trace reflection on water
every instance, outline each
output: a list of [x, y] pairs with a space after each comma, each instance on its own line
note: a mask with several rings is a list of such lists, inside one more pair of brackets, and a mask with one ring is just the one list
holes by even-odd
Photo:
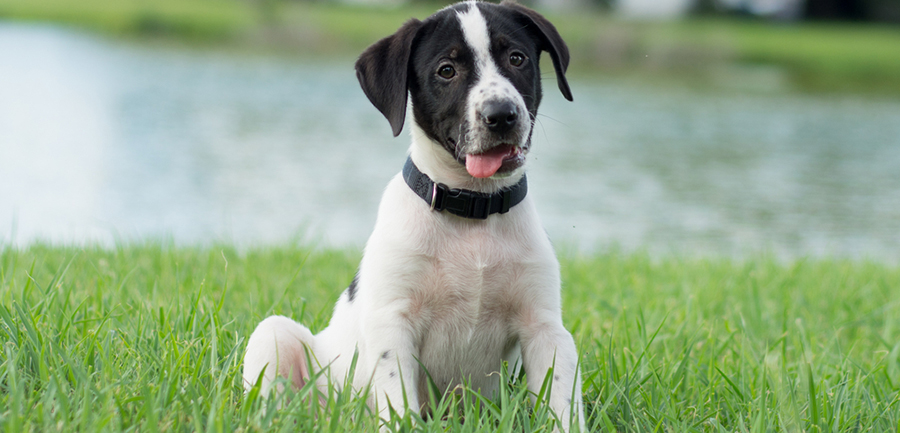
[[[204, 52], [190, 49], [150, 47], [113, 42], [51, 27], [0, 24], [0, 242], [26, 243], [38, 239], [73, 242], [170, 237], [180, 243], [227, 241], [242, 244], [282, 243], [299, 238], [327, 245], [362, 245], [372, 227], [381, 190], [403, 164], [408, 138], [392, 138], [387, 123], [358, 90], [351, 60], [318, 61]], [[837, 255], [898, 260], [900, 249], [900, 102], [860, 98], [697, 92], [679, 88], [606, 81], [573, 81], [574, 104], [558, 95], [549, 72], [530, 170], [530, 187], [553, 241], [586, 250], [616, 247], [682, 254], [739, 254], [766, 250], [786, 255]]]

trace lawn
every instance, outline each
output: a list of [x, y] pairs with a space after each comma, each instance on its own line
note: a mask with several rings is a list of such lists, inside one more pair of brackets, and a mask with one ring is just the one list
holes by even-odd
[[[110, 248], [33, 246], [0, 250], [0, 431], [376, 431], [379, 420], [348, 390], [325, 395], [326, 405], [309, 408], [297, 397], [278, 403], [242, 393], [240, 370], [245, 339], [261, 317], [280, 313], [305, 322], [315, 331], [326, 325], [333, 302], [352, 278], [360, 253], [353, 251], [312, 250], [304, 247], [270, 247], [240, 251], [230, 247], [185, 247], [148, 243]], [[784, 262], [761, 256], [741, 260], [652, 257], [637, 252], [562, 257], [564, 318], [580, 349], [589, 427], [593, 431], [740, 432], [790, 431], [877, 432], [898, 431], [900, 418], [900, 270], [896, 266], [860, 261], [813, 259]], [[446, 398], [440, 403], [444, 416], [424, 419], [411, 415], [397, 422], [403, 431], [549, 431], [554, 421], [543, 403], [532, 406], [520, 381], [509, 379], [502, 397], [476, 405], [466, 398]]]

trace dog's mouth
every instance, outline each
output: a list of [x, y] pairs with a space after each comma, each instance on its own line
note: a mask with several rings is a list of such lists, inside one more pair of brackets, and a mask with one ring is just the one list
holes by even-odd
[[488, 178], [498, 173], [509, 172], [521, 166], [524, 162], [524, 153], [521, 147], [511, 144], [503, 143], [484, 152], [475, 154], [466, 154], [465, 159], [465, 164], [467, 172], [472, 176], [476, 178]]

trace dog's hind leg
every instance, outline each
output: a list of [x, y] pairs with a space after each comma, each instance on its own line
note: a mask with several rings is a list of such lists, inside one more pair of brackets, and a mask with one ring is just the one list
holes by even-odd
[[[250, 390], [265, 369], [261, 382], [261, 396], [270, 392], [276, 376], [286, 378], [299, 390], [310, 378], [309, 366], [316, 360], [309, 361], [307, 356], [313, 356], [315, 348], [315, 338], [306, 327], [284, 316], [271, 316], [261, 321], [250, 336], [244, 358], [243, 381], [245, 390]], [[283, 389], [279, 383], [276, 387], [279, 394]]]

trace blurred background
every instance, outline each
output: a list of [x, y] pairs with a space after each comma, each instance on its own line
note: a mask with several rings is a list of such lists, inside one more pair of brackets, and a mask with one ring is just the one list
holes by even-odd
[[[389, 34], [410, 17], [424, 18], [447, 3], [394, 0], [301, 1], [297, 0], [0, 0], [0, 245], [115, 243], [159, 240], [188, 245], [226, 243], [244, 247], [301, 243], [322, 247], [361, 248], [370, 233], [382, 188], [401, 168], [408, 145], [407, 133], [393, 139], [388, 124], [360, 91], [352, 68], [356, 56], [370, 43]], [[569, 76], [575, 102], [566, 102], [557, 91], [552, 67], [543, 66], [545, 97], [534, 135], [535, 146], [529, 165], [530, 188], [551, 238], [562, 252], [635, 251], [690, 256], [744, 256], [765, 253], [787, 258], [830, 256], [900, 262], [900, 0], [534, 0], [527, 3], [554, 21], [573, 52]]]

